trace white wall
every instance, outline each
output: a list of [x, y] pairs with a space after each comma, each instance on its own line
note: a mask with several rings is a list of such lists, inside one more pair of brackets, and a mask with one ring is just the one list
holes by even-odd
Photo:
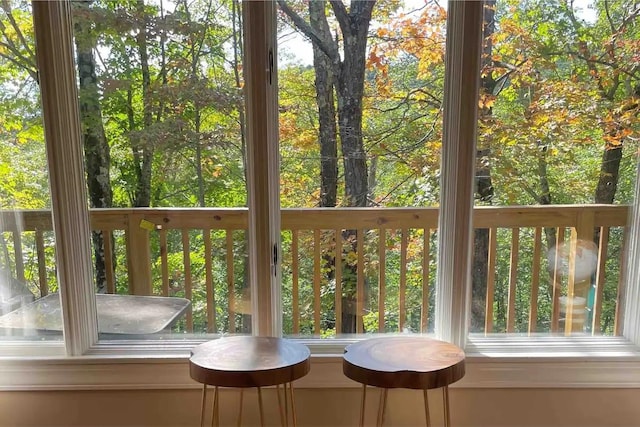
[[[107, 391], [32, 391], [0, 393], [0, 426], [197, 426], [199, 421], [201, 394], [200, 390], [111, 390]], [[452, 423], [456, 426], [640, 426], [640, 389], [467, 389], [457, 388], [451, 390]], [[360, 400], [360, 389], [297, 389], [295, 394], [299, 426], [357, 426]], [[393, 390], [389, 394], [389, 399], [385, 426], [404, 426], [425, 425], [421, 391]], [[224, 411], [222, 421], [223, 425], [236, 425], [233, 421], [238, 407], [238, 393], [225, 390], [221, 402]], [[256, 392], [245, 394], [244, 425], [258, 425]], [[268, 425], [279, 425], [276, 395], [272, 389], [264, 392]], [[368, 389], [367, 426], [375, 423], [377, 390]], [[434, 421], [441, 422], [440, 409], [440, 392], [431, 394], [431, 410]]]

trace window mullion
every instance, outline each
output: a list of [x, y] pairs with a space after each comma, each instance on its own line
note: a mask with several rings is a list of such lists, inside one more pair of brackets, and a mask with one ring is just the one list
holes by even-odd
[[627, 253], [623, 255], [626, 262], [626, 289], [624, 299], [625, 304], [623, 330], [623, 336], [636, 345], [640, 345], [640, 304], [637, 303], [640, 301], [640, 264], [634, 260], [640, 259], [640, 163], [637, 168], [635, 191], [632, 209], [630, 210], [629, 227], [627, 235]]
[[276, 336], [281, 334], [280, 262], [280, 223], [277, 100], [276, 46], [276, 23], [275, 2], [249, 1], [243, 3], [245, 42], [245, 101], [247, 116], [247, 171], [249, 203], [249, 260], [253, 315], [252, 329], [255, 335], [268, 336]]
[[51, 191], [53, 221], [56, 241], [56, 266], [60, 292], [66, 350], [68, 355], [76, 356], [85, 353], [97, 340], [97, 326], [90, 251], [90, 231], [82, 147], [81, 130], [79, 118], [78, 95], [75, 76], [75, 65], [73, 55], [73, 28], [70, 3], [66, 1], [56, 2], [33, 1], [33, 10], [36, 46], [46, 145]]
[[483, 2], [448, 1], [447, 31], [445, 65], [445, 82], [442, 163], [440, 184], [441, 194], [438, 240], [439, 247], [436, 292], [436, 334], [440, 338], [464, 347], [466, 341], [470, 291], [470, 276], [473, 232], [472, 223], [476, 146], [477, 109], [480, 80], [480, 65], [482, 46], [482, 30]]

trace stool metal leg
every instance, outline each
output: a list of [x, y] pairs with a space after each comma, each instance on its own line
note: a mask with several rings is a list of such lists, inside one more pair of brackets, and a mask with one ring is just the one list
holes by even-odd
[[242, 414], [244, 390], [243, 388], [240, 389], [240, 393], [239, 410], [237, 420], [237, 427], [240, 427], [242, 422]]
[[218, 427], [219, 425], [219, 387], [215, 385], [214, 392], [213, 410], [212, 413], [212, 421], [211, 419], [212, 426]]
[[287, 387], [287, 383], [285, 383], [284, 386], [284, 396], [285, 416], [285, 427], [288, 427], [289, 414], [288, 413], [289, 407], [288, 402]]
[[202, 399], [201, 408], [200, 427], [204, 427], [204, 423], [206, 408], [206, 402], [207, 386], [205, 383], [203, 386]]
[[297, 426], [297, 422], [295, 406], [294, 395], [293, 389], [293, 385], [290, 381], [289, 385], [290, 395], [291, 404], [292, 416], [292, 426], [295, 427]]
[[428, 393], [426, 389], [424, 391], [423, 389], [424, 403], [425, 413], [426, 421], [426, 425], [427, 427], [431, 426], [430, 419], [429, 407], [428, 402]]
[[383, 425], [384, 421], [384, 417], [386, 408], [387, 396], [388, 389], [384, 388], [385, 389], [381, 389], [379, 406], [378, 409], [378, 418], [377, 423], [376, 425], [380, 427]]
[[449, 427], [450, 425], [450, 420], [449, 399], [449, 393], [448, 386], [443, 387], [443, 395], [444, 417], [444, 425], [445, 427]]
[[[285, 427], [284, 410], [282, 406], [282, 401], [280, 393], [280, 386], [278, 383], [276, 386], [276, 391], [277, 395], [279, 412], [280, 412], [281, 424], [282, 427]], [[285, 396], [286, 394], [286, 382], [285, 384]]]
[[264, 416], [263, 407], [262, 394], [261, 387], [258, 387], [258, 398], [259, 402], [260, 420], [261, 426], [264, 427]]
[[361, 404], [360, 419], [360, 424], [359, 422], [360, 427], [364, 427], [365, 408], [366, 400], [366, 384], [363, 384], [363, 388]]

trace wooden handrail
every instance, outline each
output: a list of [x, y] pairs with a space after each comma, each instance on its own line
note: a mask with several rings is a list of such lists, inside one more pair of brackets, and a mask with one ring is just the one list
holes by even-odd
[[[339, 229], [347, 227], [368, 229], [437, 228], [439, 210], [435, 207], [419, 208], [284, 208], [281, 212], [282, 228], [292, 230]], [[552, 227], [575, 227], [580, 217], [593, 212], [593, 226], [624, 226], [627, 222], [629, 205], [586, 204], [582, 205], [547, 205], [492, 207], [475, 207], [474, 212], [474, 228]], [[91, 209], [91, 226], [97, 230], [125, 230], [131, 215], [140, 216], [154, 224], [159, 229], [247, 229], [247, 208], [112, 208], [108, 209]], [[0, 215], [0, 232], [48, 231], [52, 230], [51, 212], [47, 210], [1, 210]]]

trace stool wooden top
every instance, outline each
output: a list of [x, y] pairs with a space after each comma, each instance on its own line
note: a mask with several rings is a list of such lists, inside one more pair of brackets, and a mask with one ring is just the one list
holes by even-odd
[[458, 347], [449, 343], [421, 336], [394, 336], [369, 339], [349, 345], [345, 348], [343, 364], [343, 372], [348, 378], [363, 384], [385, 388], [431, 389], [447, 386], [461, 379], [465, 373], [465, 353]]
[[306, 346], [280, 338], [270, 337], [236, 336], [222, 338], [204, 343], [193, 348], [189, 362], [191, 378], [203, 384], [226, 387], [260, 387], [288, 383], [300, 378], [307, 374], [310, 369], [310, 351]]

